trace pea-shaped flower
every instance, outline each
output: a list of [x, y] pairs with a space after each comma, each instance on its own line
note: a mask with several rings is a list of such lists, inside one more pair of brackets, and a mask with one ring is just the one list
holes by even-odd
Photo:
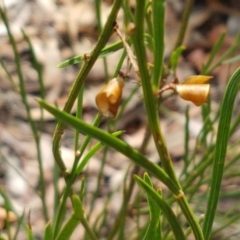
[[182, 99], [193, 102], [195, 105], [199, 106], [208, 101], [210, 90], [210, 86], [209, 84], [205, 84], [211, 79], [212, 79], [212, 76], [197, 75], [195, 76], [191, 76], [184, 80], [182, 84], [180, 84], [176, 85], [176, 91]]
[[124, 86], [124, 80], [123, 78], [119, 76], [119, 77], [113, 79], [108, 82], [104, 87], [97, 95], [95, 100], [98, 108], [102, 115], [109, 118], [114, 118], [117, 114], [121, 99], [122, 95], [122, 90]]
[[208, 100], [210, 92], [210, 85], [206, 84], [209, 80], [213, 78], [212, 76], [197, 75], [195, 76], [191, 76], [186, 79], [181, 83], [179, 85], [178, 79], [176, 79], [171, 83], [162, 88], [159, 92], [159, 94], [167, 90], [172, 90], [176, 92], [182, 99], [193, 102], [195, 105], [199, 106], [206, 102]]
[[178, 84], [180, 85], [176, 85], [176, 91], [182, 99], [193, 102], [196, 106], [199, 106], [206, 102], [207, 102], [209, 95], [210, 89], [210, 85], [208, 84], [200, 84], [188, 85]]

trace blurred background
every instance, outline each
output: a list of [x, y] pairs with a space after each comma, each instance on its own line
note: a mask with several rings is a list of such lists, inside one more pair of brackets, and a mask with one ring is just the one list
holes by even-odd
[[[80, 68], [80, 64], [72, 65], [65, 68], [57, 68], [57, 65], [67, 59], [90, 52], [93, 48], [99, 36], [95, 5], [93, 0], [0, 0], [0, 5], [6, 8], [11, 29], [17, 44], [17, 48], [20, 55], [28, 101], [30, 106], [33, 119], [38, 124], [41, 113], [35, 99], [39, 94], [38, 74], [34, 68], [29, 48], [21, 33], [22, 28], [30, 39], [38, 60], [41, 66], [45, 92], [45, 100], [62, 108], [66, 101], [69, 91], [77, 73]], [[40, 199], [37, 195], [39, 171], [38, 169], [36, 148], [21, 98], [1, 66], [0, 67], [0, 186], [10, 197], [14, 206], [20, 214], [24, 211], [28, 212], [31, 208], [31, 223], [37, 238], [41, 239], [44, 226]], [[240, 1], [236, 0], [223, 1], [217, 0], [195, 0], [193, 6], [183, 45], [187, 48], [181, 56], [177, 71], [178, 78], [181, 82], [188, 76], [201, 74], [203, 64], [209, 57], [210, 52], [222, 33], [227, 33], [216, 61], [235, 43], [240, 30]], [[164, 101], [161, 116], [163, 131], [166, 137], [166, 141], [176, 165], [177, 172], [181, 167], [184, 150], [183, 142], [185, 117], [183, 113], [186, 105], [190, 105], [190, 147], [194, 145], [202, 125], [201, 116], [201, 109], [188, 102], [181, 100], [176, 95]], [[100, 90], [106, 80], [111, 79], [122, 51], [122, 49], [107, 57], [107, 77], [102, 58], [98, 60], [87, 77], [85, 84], [83, 110], [83, 119], [87, 122], [91, 123], [97, 111], [95, 100], [96, 93]], [[122, 129], [126, 131], [122, 138], [137, 149], [142, 141], [147, 123], [143, 105], [141, 91], [138, 91], [126, 109], [121, 120], [117, 124], [117, 129]], [[98, 199], [95, 205], [93, 219], [103, 207], [105, 196], [120, 187], [129, 165], [128, 159], [114, 152], [109, 152], [106, 160], [106, 164]], [[47, 203], [51, 213], [53, 206], [53, 176], [54, 160], [52, 154], [52, 136], [55, 125], [55, 119], [44, 111], [44, 124], [41, 129], [41, 146], [43, 158], [43, 165], [47, 195]], [[166, 0], [165, 59], [169, 58], [174, 48], [184, 9], [187, 1], [179, 0]], [[211, 92], [212, 106], [213, 111], [217, 110], [224, 90], [229, 77], [239, 65], [240, 61], [230, 64], [224, 64], [214, 69]], [[9, 41], [6, 28], [0, 19], [0, 58], [7, 68], [14, 82], [18, 85], [18, 80], [12, 47]], [[70, 169], [73, 160], [74, 153], [73, 146], [73, 131], [69, 127], [63, 136], [62, 149], [63, 158]], [[86, 171], [89, 194], [95, 189], [97, 173], [101, 165], [101, 153], [91, 160]], [[112, 0], [101, 1], [102, 24], [104, 24], [111, 9]], [[136, 86], [137, 78], [136, 73], [130, 73], [130, 78], [125, 87], [123, 98]], [[109, 207], [114, 215], [117, 211], [121, 203], [121, 191], [116, 193]], [[158, 156], [154, 149], [154, 145], [151, 141], [147, 149], [147, 156], [155, 162], [159, 162]], [[124, 35], [123, 13], [120, 9], [117, 20], [120, 30]], [[108, 43], [112, 43], [120, 39], [114, 33]], [[0, 212], [0, 232], [4, 227], [4, 220]], [[128, 0], [134, 12], [136, 1]], [[81, 233], [77, 232], [72, 239], [81, 239]], [[59, 180], [59, 189], [63, 189], [65, 181]], [[127, 72], [127, 61], [123, 64], [122, 71]], [[231, 141], [239, 138], [240, 133], [236, 132]], [[232, 201], [224, 201], [224, 206], [230, 206]], [[0, 196], [0, 211], [3, 207], [3, 200]], [[240, 55], [240, 45], [236, 50], [235, 55]], [[106, 120], [101, 123], [101, 128], [106, 128]], [[75, 105], [72, 114], [77, 110]]]

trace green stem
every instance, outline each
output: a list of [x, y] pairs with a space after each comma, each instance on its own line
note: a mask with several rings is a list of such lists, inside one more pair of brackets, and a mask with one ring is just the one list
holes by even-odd
[[79, 119], [77, 119], [71, 115], [65, 112], [53, 107], [49, 105], [43, 100], [39, 99], [38, 101], [41, 106], [51, 113], [57, 118], [76, 129], [77, 129], [83, 134], [85, 134], [97, 139], [107, 145], [113, 148], [126, 156], [136, 164], [140, 166], [150, 173], [154, 175], [158, 179], [164, 183], [175, 196], [175, 198], [178, 202], [191, 227], [192, 227], [196, 240], [204, 240], [199, 224], [195, 218], [193, 213], [182, 191], [176, 183], [167, 175], [163, 169], [159, 167], [155, 164], [150, 161], [143, 155], [138, 151], [126, 143], [121, 140], [102, 130], [98, 128], [92, 126]]
[[[127, 213], [127, 207], [133, 192], [134, 187], [135, 183], [133, 176], [138, 174], [140, 170], [140, 167], [137, 165], [135, 165], [130, 174], [130, 183], [128, 184], [128, 188], [124, 191], [124, 195], [123, 200], [120, 211], [119, 212], [115, 219], [114, 223], [108, 236], [107, 240], [109, 240], [113, 239], [116, 234], [118, 230], [125, 221], [126, 211]], [[148, 127], [146, 128], [146, 132], [144, 138], [144, 139], [140, 148], [139, 151], [144, 154], [149, 141], [151, 136], [150, 132]]]
[[[4, 205], [6, 209], [10, 210], [14, 213], [18, 220], [18, 224], [22, 224], [20, 225], [25, 229], [23, 230], [27, 231], [27, 225], [25, 221], [23, 220], [23, 216], [19, 216], [19, 214], [17, 210], [16, 210], [12, 204], [12, 203], [9, 197], [7, 196], [6, 191], [5, 189], [1, 188], [1, 185], [0, 188], [0, 195], [2, 200], [3, 198]], [[16, 235], [15, 234], [14, 239], [16, 239]]]
[[10, 82], [12, 84], [13, 90], [17, 91], [15, 92], [20, 92], [19, 88], [15, 82], [14, 81], [4, 62], [0, 57], [0, 62], [1, 66], [4, 70], [7, 76], [7, 78]]
[[175, 185], [178, 186], [180, 196], [179, 204], [183, 211], [187, 219], [193, 230], [196, 239], [203, 239], [203, 235], [200, 226], [193, 213], [183, 193], [182, 194], [181, 186], [175, 174], [173, 167], [171, 158], [166, 145], [165, 140], [159, 126], [159, 119], [157, 107], [157, 102], [156, 95], [152, 88], [149, 76], [147, 69], [147, 61], [145, 49], [144, 38], [144, 25], [142, 19], [144, 19], [144, 11], [145, 1], [141, 0], [137, 0], [136, 13], [136, 31], [133, 37], [133, 43], [139, 67], [144, 98], [144, 102], [147, 114], [149, 126], [151, 132], [163, 167], [166, 172]]
[[165, 172], [164, 170], [159, 167], [155, 164], [151, 162], [143, 155], [138, 151], [123, 141], [100, 129], [92, 126], [79, 119], [77, 119], [71, 115], [52, 106], [48, 104], [44, 101], [38, 98], [38, 102], [41, 106], [63, 122], [79, 130], [83, 134], [85, 134], [97, 139], [110, 147], [112, 147], [125, 155], [134, 162], [140, 166], [144, 168], [150, 172], [165, 184], [166, 184], [171, 191], [176, 195], [180, 194], [179, 193], [179, 189], [177, 185], [173, 181]]
[[149, 125], [150, 130], [153, 136], [155, 143], [157, 149], [164, 169], [171, 178], [180, 188], [180, 184], [178, 182], [173, 169], [171, 158], [167, 149], [165, 141], [162, 133], [159, 126], [159, 120], [157, 108], [157, 100], [151, 85], [150, 78], [147, 69], [147, 62], [145, 48], [143, 33], [144, 26], [142, 21], [144, 13], [144, 7], [145, 3], [141, 0], [138, 1], [136, 12], [136, 27], [137, 25], [136, 31], [133, 37], [133, 42], [138, 62], [141, 79], [142, 87], [144, 98], [144, 102], [147, 114]]
[[[55, 237], [58, 232], [63, 217], [65, 205], [67, 198], [69, 195], [73, 194], [72, 187], [72, 185], [74, 182], [79, 173], [79, 169], [78, 165], [79, 161], [83, 154], [91, 138], [90, 136], [87, 136], [81, 146], [79, 151], [80, 153], [79, 155], [75, 157], [74, 162], [71, 173], [68, 179], [66, 179], [66, 187], [63, 193], [62, 198], [59, 205], [57, 213], [55, 219], [53, 230], [53, 236]], [[93, 126], [98, 126], [101, 120], [101, 116], [102, 115], [98, 114], [95, 119], [93, 123]], [[84, 163], [80, 163], [80, 166], [84, 167], [83, 166]], [[80, 132], [76, 129], [76, 132]]]
[[0, 8], [0, 14], [7, 29], [7, 30], [11, 45], [13, 49], [16, 67], [19, 80], [20, 90], [20, 94], [27, 114], [27, 118], [30, 124], [33, 135], [37, 150], [37, 157], [39, 168], [39, 182], [41, 193], [41, 199], [43, 208], [43, 212], [46, 223], [49, 219], [46, 202], [45, 199], [45, 187], [43, 169], [42, 162], [42, 158], [40, 146], [40, 141], [39, 134], [36, 127], [33, 119], [32, 119], [30, 107], [27, 100], [27, 94], [24, 83], [24, 79], [21, 67], [21, 60], [17, 50], [16, 42], [11, 32], [10, 26], [9, 26], [6, 14], [2, 8]]
[[[119, 10], [121, 6], [122, 0], [115, 0], [112, 9], [105, 26], [99, 37], [99, 39], [93, 51], [87, 57], [87, 59], [83, 64], [74, 82], [70, 92], [66, 103], [64, 107], [64, 112], [70, 112], [75, 101], [79, 91], [83, 84], [87, 75], [90, 71], [98, 57], [103, 47], [104, 47], [112, 33], [116, 17]], [[60, 148], [60, 142], [65, 126], [64, 122], [59, 121], [56, 126], [53, 138], [53, 152], [55, 160], [60, 168], [63, 175], [66, 178], [68, 174], [66, 167], [61, 157], [60, 151], [59, 146]]]
[[103, 151], [103, 155], [101, 159], [101, 163], [100, 168], [98, 172], [97, 181], [97, 185], [93, 193], [92, 199], [90, 204], [89, 215], [88, 213], [88, 218], [89, 220], [91, 216], [94, 209], [94, 205], [99, 194], [100, 189], [101, 185], [101, 181], [103, 177], [104, 173], [103, 172], [106, 161], [107, 154], [108, 150], [108, 148], [109, 147], [105, 146]]
[[185, 126], [185, 131], [184, 148], [184, 154], [183, 158], [184, 162], [184, 167], [181, 173], [180, 178], [180, 180], [182, 175], [183, 177], [186, 173], [188, 169], [189, 163], [189, 139], [190, 135], [189, 130], [189, 106], [187, 106], [185, 112], [185, 117], [186, 121]]
[[90, 227], [87, 220], [85, 217], [81, 219], [81, 222], [83, 226], [86, 231], [87, 235], [89, 236], [91, 240], [98, 240], [98, 239], [93, 232], [91, 226]]
[[216, 68], [222, 64], [225, 59], [236, 52], [236, 51], [239, 47], [240, 38], [240, 34], [239, 32], [236, 38], [235, 42], [231, 47], [227, 49], [225, 53], [221, 55], [221, 57], [216, 61], [212, 67], [209, 66], [209, 68], [205, 70], [206, 74], [212, 73], [214, 70]]
[[183, 16], [181, 22], [180, 30], [178, 36], [177, 41], [176, 41], [174, 49], [175, 49], [182, 45], [186, 31], [188, 23], [189, 23], [189, 18], [194, 1], [195, 0], [186, 0], [186, 3], [184, 9]]
[[[84, 84], [80, 89], [77, 99], [77, 106], [76, 117], [80, 119], [82, 119], [83, 112], [82, 111], [83, 94], [84, 92]], [[75, 131], [74, 136], [74, 147], [75, 153], [77, 152], [79, 145], [79, 131]]]
[[[139, 177], [138, 176], [134, 176], [135, 181], [136, 181], [141, 188], [146, 192], [147, 196], [151, 198], [159, 208], [160, 209], [161, 209], [164, 215], [168, 220], [168, 224], [169, 223], [176, 238], [176, 239], [181, 240], [179, 239], [184, 240], [185, 238], [184, 234], [179, 222], [176, 217], [172, 210], [166, 202], [152, 187], [143, 180]], [[145, 238], [143, 239], [147, 239], [149, 238]], [[156, 229], [157, 228], [153, 229], [156, 230]], [[152, 234], [154, 233], [149, 233]]]
[[71, 236], [73, 232], [76, 228], [79, 223], [81, 222], [85, 229], [91, 240], [97, 240], [97, 238], [95, 235], [95, 234], [90, 227], [84, 216], [84, 212], [81, 201], [78, 196], [73, 194], [72, 196], [72, 200], [74, 211], [73, 213], [64, 226], [59, 233], [56, 239], [57, 240], [63, 240], [70, 239]]
[[[102, 30], [101, 14], [101, 1], [99, 0], [95, 0], [96, 15], [98, 27], [98, 31], [101, 32]], [[109, 76], [108, 74], [108, 70], [106, 58], [103, 58], [103, 61], [105, 76], [107, 80]]]
[[59, 186], [60, 172], [58, 167], [55, 161], [54, 164], [53, 177], [54, 193], [54, 205], [53, 209], [54, 213], [53, 216], [57, 216], [57, 210], [59, 206], [59, 202], [60, 196], [59, 189], [58, 185]]
[[165, 8], [164, 6], [165, 0], [154, 0], [152, 1], [153, 19], [153, 27], [154, 47], [154, 58], [153, 79], [153, 87], [156, 92], [159, 88], [161, 78], [162, 74], [163, 65], [164, 47], [164, 36], [165, 16]]
[[[103, 58], [108, 56], [109, 55], [114, 53], [119, 50], [123, 48], [123, 44], [122, 41], [118, 41], [114, 43], [109, 45], [102, 49], [98, 57], [99, 58]], [[57, 66], [58, 68], [62, 68], [66, 67], [70, 65], [81, 63], [85, 61], [86, 59], [86, 54], [82, 55], [78, 55], [70, 59], [64, 61]], [[87, 56], [89, 55], [88, 53]]]

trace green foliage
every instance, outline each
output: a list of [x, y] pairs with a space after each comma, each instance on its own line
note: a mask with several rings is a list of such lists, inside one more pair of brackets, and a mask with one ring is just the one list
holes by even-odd
[[[190, 133], [189, 129], [190, 119], [188, 106], [185, 112], [185, 137], [182, 141], [184, 149], [183, 168], [178, 176], [161, 128], [160, 110], [163, 104], [159, 100], [158, 92], [164, 83], [165, 68], [175, 75], [179, 59], [184, 49], [182, 45], [193, 1], [189, 0], [185, 9], [175, 46], [173, 50], [168, 63], [164, 61], [165, 0], [137, 0], [134, 15], [127, 0], [115, 0], [107, 21], [103, 27], [100, 21], [101, 17], [100, 6], [101, 2], [96, 0], [96, 10], [98, 22], [98, 30], [102, 32], [92, 52], [66, 60], [57, 66], [61, 68], [81, 62], [81, 66], [69, 94], [63, 111], [47, 103], [44, 99], [44, 87], [40, 65], [36, 58], [28, 36], [22, 31], [23, 36], [28, 45], [33, 60], [33, 64], [38, 74], [41, 99], [37, 100], [41, 108], [46, 110], [54, 116], [57, 122], [55, 132], [53, 136], [53, 152], [55, 160], [54, 185], [55, 189], [54, 212], [51, 221], [47, 208], [41, 152], [39, 146], [40, 139], [37, 128], [32, 118], [25, 88], [20, 59], [16, 46], [16, 42], [11, 32], [4, 9], [0, 8], [1, 17], [7, 29], [10, 42], [12, 46], [20, 84], [16, 86], [4, 62], [1, 59], [1, 65], [13, 86], [18, 91], [24, 104], [34, 137], [38, 154], [40, 194], [44, 218], [46, 224], [43, 239], [54, 239], [61, 240], [70, 239], [74, 231], [80, 224], [85, 230], [85, 239], [91, 239], [95, 240], [101, 238], [101, 228], [109, 224], [107, 218], [109, 213], [107, 208], [103, 209], [93, 224], [89, 221], [97, 196], [101, 182], [107, 151], [111, 148], [127, 157], [132, 164], [126, 175], [123, 185], [123, 196], [122, 203], [105, 239], [152, 239], [186, 239], [190, 234], [197, 240], [206, 240], [219, 236], [223, 230], [237, 223], [240, 215], [235, 213], [240, 200], [235, 200], [235, 205], [224, 213], [218, 206], [219, 200], [229, 197], [235, 199], [240, 197], [240, 191], [221, 191], [222, 181], [240, 177], [234, 165], [239, 163], [240, 155], [237, 149], [239, 142], [233, 143], [229, 142], [229, 138], [233, 135], [240, 123], [240, 113], [231, 122], [236, 98], [240, 84], [240, 67], [233, 74], [227, 84], [222, 102], [215, 113], [211, 108], [211, 100], [206, 104], [202, 106], [202, 129], [197, 137], [194, 149], [189, 149]], [[115, 120], [108, 120], [108, 130], [102, 130], [99, 126], [103, 116], [97, 114], [93, 123], [89, 124], [82, 120], [82, 105], [84, 94], [84, 81], [98, 58], [105, 58], [109, 55], [122, 49], [122, 56], [118, 63], [114, 76], [116, 77], [125, 59], [132, 53], [136, 58], [136, 63], [138, 70], [134, 69], [139, 77], [148, 124], [145, 137], [140, 148], [136, 149], [119, 138], [123, 132], [115, 129], [125, 109], [137, 91], [139, 87], [133, 89], [122, 103]], [[91, 201], [86, 203], [87, 190], [84, 177], [78, 190], [72, 187], [93, 156], [103, 148], [104, 155], [96, 189]], [[210, 75], [215, 68], [223, 64], [230, 64], [239, 60], [239, 55], [232, 57], [240, 41], [240, 33], [236, 39], [234, 45], [227, 50], [220, 59], [216, 59], [226, 36], [225, 32], [219, 38], [211, 52], [209, 58], [202, 68], [202, 75]], [[67, 171], [60, 152], [61, 134], [67, 126], [71, 126], [75, 132], [73, 145], [76, 153], [71, 171]], [[126, 42], [119, 41], [106, 46], [112, 33], [118, 11], [122, 7], [124, 14], [124, 27], [134, 23], [134, 28], [128, 33]], [[30, 224], [25, 223], [23, 217], [18, 215], [6, 193], [0, 187], [0, 194], [3, 198], [6, 209], [13, 211], [18, 218], [19, 226], [25, 230], [27, 239], [34, 239], [34, 235]], [[136, 223], [136, 228], [131, 236], [126, 236], [126, 220], [128, 216], [128, 210], [133, 207], [132, 201], [134, 185], [138, 186], [134, 202], [138, 210], [132, 218]], [[161, 166], [150, 161], [145, 153], [148, 142], [152, 136], [156, 151], [161, 161]], [[60, 176], [64, 178], [66, 184], [62, 193], [57, 192], [58, 183]], [[70, 112], [76, 100], [78, 104], [78, 109], [75, 117]], [[147, 52], [152, 54], [152, 67], [149, 69]], [[160, 183], [168, 189], [163, 191], [154, 187]], [[143, 198], [147, 200], [146, 208], [141, 208], [140, 202]], [[92, 139], [98, 142], [85, 153]], [[111, 192], [106, 200], [107, 204], [116, 192]], [[66, 203], [69, 198], [71, 205], [70, 216]], [[205, 186], [210, 186], [210, 190], [201, 190]], [[105, 74], [109, 73], [105, 61]], [[217, 134], [213, 128], [218, 123]], [[129, 51], [126, 44], [133, 46]], [[143, 225], [139, 223], [141, 219], [145, 221]], [[204, 147], [204, 152], [200, 151], [200, 147]], [[39, 122], [44, 123], [42, 117]], [[79, 135], [83, 140], [79, 142]], [[14, 239], [17, 239], [17, 230]], [[204, 213], [204, 218], [199, 216]], [[129, 181], [128, 175], [132, 176]], [[142, 177], [142, 172], [146, 172]]]
[[45, 227], [45, 230], [43, 239], [45, 240], [52, 239], [52, 227], [50, 222], [48, 222]]
[[[117, 51], [123, 48], [123, 45], [121, 41], [116, 42], [102, 49], [98, 57], [99, 58], [104, 58], [111, 54], [116, 52]], [[68, 66], [71, 65], [81, 63], [83, 61], [87, 61], [89, 57], [89, 54], [86, 53], [86, 55], [82, 55], [76, 56], [70, 59], [66, 60], [58, 65], [59, 68], [63, 68]]]
[[28, 238], [26, 239], [30, 240], [34, 240], [35, 239], [33, 235], [32, 229], [30, 225], [28, 225], [27, 228], [27, 234]]

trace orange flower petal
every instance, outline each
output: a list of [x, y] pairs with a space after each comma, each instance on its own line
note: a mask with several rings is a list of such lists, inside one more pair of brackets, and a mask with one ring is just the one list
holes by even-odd
[[207, 82], [214, 77], [212, 76], [197, 75], [195, 76], [191, 76], [186, 79], [181, 83], [183, 84], [203, 84]]

